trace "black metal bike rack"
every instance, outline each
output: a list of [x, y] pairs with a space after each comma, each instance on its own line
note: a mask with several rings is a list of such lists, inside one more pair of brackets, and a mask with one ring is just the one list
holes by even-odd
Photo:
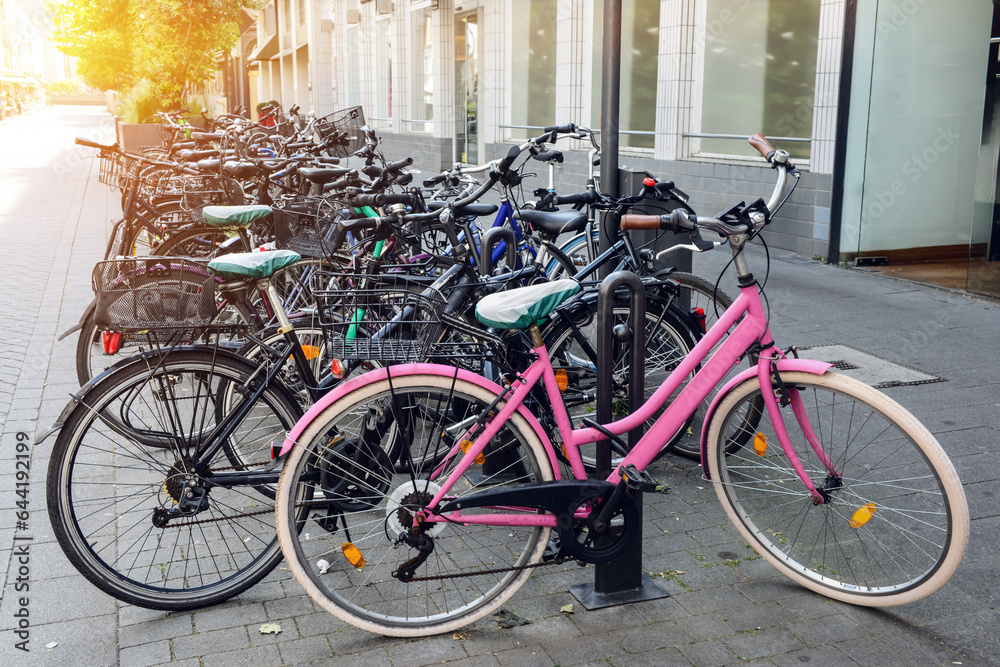
[[[612, 419], [613, 390], [614, 342], [631, 342], [629, 380], [629, 411], [634, 413], [644, 402], [645, 306], [645, 291], [641, 279], [633, 272], [617, 271], [605, 278], [599, 289], [597, 311], [598, 361], [598, 376], [596, 394], [596, 422], [607, 425]], [[589, 610], [667, 597], [671, 594], [658, 587], [642, 570], [642, 537], [641, 532], [632, 545], [623, 555], [611, 562], [596, 565], [594, 583], [573, 585], [569, 590], [585, 608]], [[597, 442], [596, 461], [596, 478], [603, 480], [611, 473], [612, 441], [605, 439]], [[630, 296], [630, 320], [633, 324], [632, 330], [625, 325], [616, 325], [614, 311], [615, 293], [621, 289], [628, 289]], [[639, 520], [642, 521], [642, 492], [628, 489], [630, 495], [639, 511]], [[629, 448], [634, 447], [643, 434], [641, 425], [629, 433]]]
[[481, 237], [480, 264], [480, 273], [485, 277], [491, 276], [494, 268], [492, 255], [495, 247], [500, 241], [504, 241], [506, 246], [505, 253], [508, 265], [508, 270], [515, 270], [517, 263], [517, 239], [512, 229], [502, 227], [494, 227], [487, 230]]

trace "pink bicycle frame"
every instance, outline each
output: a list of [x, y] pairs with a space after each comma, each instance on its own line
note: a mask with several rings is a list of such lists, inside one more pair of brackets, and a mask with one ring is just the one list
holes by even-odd
[[[778, 370], [799, 370], [821, 375], [832, 366], [828, 363], [805, 360], [786, 360], [773, 344], [763, 306], [756, 285], [741, 288], [741, 294], [648, 400], [633, 414], [604, 426], [613, 434], [621, 435], [645, 422], [704, 361], [704, 365], [623, 460], [621, 465], [632, 464], [641, 470], [646, 468], [663, 446], [727, 374], [758, 341], [770, 354], [760, 353], [757, 368], [741, 375], [742, 380], [756, 372], [762, 387], [770, 387], [772, 364], [778, 362]], [[516, 387], [504, 406], [482, 431], [467, 434], [458, 440], [473, 439], [472, 443], [428, 506], [434, 507], [446, 498], [455, 480], [463, 474], [521, 403], [538, 380], [543, 380], [574, 477], [585, 480], [586, 476], [579, 447], [607, 438], [598, 429], [587, 427], [574, 429], [558, 388], [547, 350], [544, 345], [534, 349], [538, 359], [519, 377]], [[822, 502], [822, 498], [803, 466], [790, 441], [774, 391], [763, 392], [765, 405], [783, 450], [801, 480], [816, 502]], [[452, 520], [484, 524], [549, 525], [554, 516], [514, 514], [510, 515], [486, 515], [448, 516]], [[790, 398], [794, 414], [811, 446], [828, 469], [832, 465], [812, 431], [798, 394], [793, 392]], [[445, 466], [460, 453], [457, 443], [441, 465]], [[735, 324], [735, 329], [706, 362], [705, 359]], [[612, 484], [620, 480], [615, 468], [606, 480]]]

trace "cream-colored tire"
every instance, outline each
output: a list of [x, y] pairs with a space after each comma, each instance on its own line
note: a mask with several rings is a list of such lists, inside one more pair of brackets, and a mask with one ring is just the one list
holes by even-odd
[[792, 371], [780, 374], [784, 384], [798, 393], [810, 426], [831, 464], [827, 466], [806, 439], [791, 406], [780, 410], [794, 450], [814, 484], [828, 496], [829, 501], [815, 506], [804, 485], [793, 469], [774, 432], [770, 416], [766, 409], [752, 437], [738, 431], [747, 401], [760, 400], [760, 383], [755, 377], [732, 389], [720, 404], [709, 427], [707, 465], [718, 496], [731, 520], [750, 545], [784, 574], [809, 589], [838, 600], [862, 606], [887, 606], [909, 603], [931, 594], [948, 580], [961, 562], [969, 536], [969, 515], [965, 495], [954, 467], [932, 433], [890, 397], [856, 380], [832, 372], [819, 376]]

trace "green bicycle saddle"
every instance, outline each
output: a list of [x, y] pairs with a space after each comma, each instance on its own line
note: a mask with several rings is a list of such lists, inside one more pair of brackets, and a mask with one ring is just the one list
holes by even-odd
[[241, 205], [237, 206], [205, 206], [202, 213], [205, 223], [216, 228], [246, 227], [254, 222], [271, 216], [272, 210], [270, 206], [262, 205]]
[[557, 307], [582, 289], [576, 280], [564, 279], [500, 292], [486, 296], [476, 305], [476, 318], [486, 326], [505, 329], [523, 329], [545, 318]]
[[295, 264], [301, 259], [300, 255], [289, 250], [274, 250], [270, 251], [243, 253], [234, 253], [211, 260], [208, 264], [209, 271], [225, 280], [258, 279], [268, 278], [283, 269]]

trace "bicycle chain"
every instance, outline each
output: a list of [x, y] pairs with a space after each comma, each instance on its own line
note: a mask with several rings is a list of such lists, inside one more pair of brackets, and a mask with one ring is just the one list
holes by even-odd
[[461, 578], [480, 575], [498, 574], [509, 572], [563, 564], [577, 559], [569, 557], [558, 559], [520, 566], [515, 566], [490, 570], [451, 574], [432, 577], [414, 577], [409, 579], [407, 583], [411, 582], [432, 581]]

